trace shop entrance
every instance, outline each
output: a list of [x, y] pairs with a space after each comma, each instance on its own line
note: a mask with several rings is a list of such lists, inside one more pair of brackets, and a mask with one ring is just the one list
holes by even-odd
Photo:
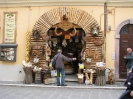
[[[82, 71], [84, 67], [86, 69], [91, 69], [95, 68], [96, 64], [96, 62], [100, 62], [104, 60], [105, 60], [105, 44], [103, 39], [104, 39], [102, 32], [101, 32], [97, 22], [90, 14], [86, 12], [76, 8], [64, 7], [60, 7], [49, 11], [41, 16], [35, 24], [33, 28], [33, 36], [31, 36], [31, 44], [32, 48], [31, 54], [33, 54], [34, 58], [30, 58], [32, 62], [35, 57], [35, 56], [39, 56], [39, 60], [38, 67], [48, 67], [51, 59], [56, 53], [58, 49], [62, 49], [64, 55], [68, 57], [74, 57], [74, 51], [77, 50], [78, 63], [77, 61], [76, 63], [77, 65], [83, 61], [84, 65], [80, 65], [82, 66]], [[73, 62], [69, 63], [65, 62], [66, 75], [70, 75], [69, 78], [74, 74], [78, 72], [76, 67], [75, 67]], [[94, 74], [93, 78], [96, 78], [96, 75]], [[74, 76], [78, 79], [77, 75]], [[81, 51], [82, 53], [82, 58], [81, 55]]]
[[[75, 57], [77, 58], [77, 60], [72, 62], [64, 62], [65, 67], [66, 79], [67, 77], [70, 78], [74, 79], [73, 78], [78, 72], [78, 64], [81, 63], [82, 63], [81, 56], [81, 52], [83, 48], [84, 46], [85, 48], [85, 43], [83, 39], [83, 38], [85, 35], [84, 31], [83, 30], [83, 29], [78, 26], [76, 26], [76, 35], [72, 36], [69, 34], [74, 32], [74, 29], [72, 28], [66, 31], [65, 31], [61, 29], [60, 28], [56, 30], [56, 31], [58, 34], [62, 32], [62, 35], [56, 35], [55, 30], [55, 27], [50, 28], [48, 32], [48, 34], [51, 38], [51, 39], [48, 44], [48, 46], [49, 46], [51, 50], [51, 54], [50, 58], [53, 58], [55, 54], [56, 54], [58, 49], [61, 49], [62, 50], [62, 54], [70, 58]], [[73, 75], [73, 77], [69, 77], [71, 76]]]

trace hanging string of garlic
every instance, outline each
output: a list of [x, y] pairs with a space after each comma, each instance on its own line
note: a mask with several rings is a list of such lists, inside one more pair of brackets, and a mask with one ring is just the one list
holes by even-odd
[[32, 63], [30, 61], [30, 42], [31, 38], [30, 40], [31, 36], [31, 32], [29, 31], [30, 25], [30, 15], [31, 7], [29, 5], [28, 10], [28, 14], [29, 12], [28, 18], [28, 22], [27, 20], [28, 24], [28, 28], [26, 34], [26, 45], [25, 56], [25, 60], [22, 61], [23, 66], [26, 67], [31, 67], [32, 65]]
[[25, 61], [28, 62], [30, 61], [30, 53], [29, 55], [30, 51], [30, 42], [31, 32], [27, 30], [26, 35], [26, 46], [25, 57]]

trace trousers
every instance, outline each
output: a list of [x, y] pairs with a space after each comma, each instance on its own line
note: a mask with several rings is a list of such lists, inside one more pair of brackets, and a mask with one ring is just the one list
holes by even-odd
[[130, 94], [131, 90], [126, 90], [120, 97], [119, 99], [133, 99], [133, 97], [130, 96]]
[[[65, 85], [65, 72], [64, 68], [59, 68], [55, 69], [57, 70], [57, 85]], [[60, 83], [60, 78], [61, 78], [61, 82]], [[61, 77], [60, 77], [60, 76], [61, 76]]]

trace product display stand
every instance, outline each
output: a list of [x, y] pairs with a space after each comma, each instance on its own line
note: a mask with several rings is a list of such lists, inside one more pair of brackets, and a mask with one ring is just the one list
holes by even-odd
[[106, 67], [104, 66], [96, 66], [96, 70], [97, 76], [95, 83], [96, 85], [100, 85], [101, 86], [106, 84], [105, 73]]
[[41, 80], [42, 82], [41, 77], [41, 70], [39, 71], [35, 71], [35, 83], [38, 84], [42, 83]]

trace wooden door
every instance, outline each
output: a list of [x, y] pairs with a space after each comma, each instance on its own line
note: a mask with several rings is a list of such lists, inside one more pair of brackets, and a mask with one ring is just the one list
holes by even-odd
[[125, 67], [124, 69], [124, 60], [123, 56], [126, 55], [126, 49], [129, 47], [133, 49], [133, 25], [129, 24], [128, 24], [124, 26], [123, 26], [120, 32], [120, 47], [119, 62], [119, 77], [122, 78], [126, 78], [127, 76], [127, 72]]

